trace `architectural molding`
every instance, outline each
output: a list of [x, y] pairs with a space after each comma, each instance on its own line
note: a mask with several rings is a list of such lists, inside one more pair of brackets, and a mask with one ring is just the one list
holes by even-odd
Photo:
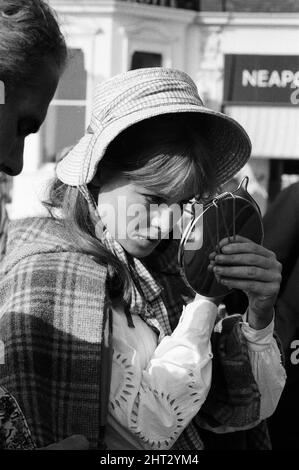
[[258, 12], [254, 13], [245, 12], [247, 13], [235, 12], [197, 12], [195, 20], [194, 20], [196, 24], [206, 26], [242, 26], [259, 27], [263, 28], [268, 27], [299, 27], [299, 13], [264, 13]]
[[157, 20], [165, 20], [188, 24], [194, 20], [198, 14], [196, 11], [176, 8], [141, 4], [131, 2], [127, 2], [115, 0], [76, 0], [76, 4], [73, 0], [51, 0], [50, 2], [52, 7], [60, 14], [66, 14], [64, 13], [75, 15], [84, 15], [86, 16], [98, 14], [117, 14], [117, 13], [129, 15], [131, 17], [151, 18]]

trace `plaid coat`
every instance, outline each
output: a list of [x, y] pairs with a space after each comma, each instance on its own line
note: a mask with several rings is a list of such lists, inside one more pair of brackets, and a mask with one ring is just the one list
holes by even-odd
[[[51, 219], [37, 218], [13, 224], [9, 234], [7, 255], [1, 266], [0, 279], [0, 338], [5, 348], [5, 363], [0, 366], [0, 386], [4, 387], [13, 395], [24, 414], [36, 446], [42, 447], [76, 433], [85, 435], [93, 448], [102, 448], [110, 377], [111, 306], [106, 286], [107, 268], [96, 263], [90, 257], [79, 252], [60, 223]], [[146, 265], [162, 288], [162, 295], [170, 320], [164, 322], [165, 334], [170, 334], [180, 318], [183, 305], [193, 297], [193, 293], [183, 282], [176, 263], [175, 252], [165, 250], [165, 256], [155, 254], [146, 260]], [[225, 400], [214, 417], [220, 424], [230, 424], [231, 410], [234, 410], [234, 418], [240, 425], [257, 420], [259, 407], [259, 393], [252, 377], [247, 376], [248, 394], [242, 389], [242, 401], [235, 389], [233, 394], [238, 399], [229, 403]], [[199, 449], [203, 448], [198, 429], [200, 421], [196, 416], [174, 445], [176, 449]], [[233, 331], [233, 342], [237, 337], [237, 350], [242, 351], [237, 355], [236, 370], [249, 370], [239, 365], [249, 362], [246, 345], [238, 343], [243, 338]], [[216, 408], [213, 401], [220, 389], [208, 397], [207, 406], [202, 415], [211, 421], [208, 410]], [[267, 448], [267, 436], [262, 432], [257, 448]]]
[[8, 254], [1, 266], [0, 301], [0, 337], [5, 349], [5, 364], [0, 365], [0, 385], [6, 388], [15, 398], [24, 412], [35, 443], [39, 447], [52, 443], [73, 434], [84, 434], [90, 440], [92, 448], [99, 447], [102, 438], [101, 431], [101, 389], [105, 376], [105, 365], [103, 361], [105, 345], [104, 332], [109, 320], [109, 303], [106, 298], [106, 269], [96, 263], [89, 257], [78, 253], [56, 221], [36, 218], [33, 222], [29, 220], [18, 225], [10, 233], [8, 244]]

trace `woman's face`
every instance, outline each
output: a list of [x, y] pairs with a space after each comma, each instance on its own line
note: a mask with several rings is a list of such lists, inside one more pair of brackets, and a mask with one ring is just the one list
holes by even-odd
[[178, 220], [181, 215], [181, 203], [186, 200], [192, 197], [191, 193], [183, 192], [183, 197], [178, 200], [172, 200], [163, 198], [126, 178], [119, 177], [113, 179], [108, 184], [103, 185], [98, 196], [98, 211], [104, 224], [108, 229], [111, 235], [121, 244], [123, 248], [133, 256], [141, 258], [149, 255], [157, 246], [163, 238], [167, 238], [174, 225]]
[[50, 59], [41, 65], [32, 80], [32, 86], [28, 87], [20, 87], [16, 89], [7, 96], [5, 104], [0, 104], [0, 170], [10, 175], [14, 176], [20, 173], [23, 167], [23, 158], [24, 140], [29, 134], [37, 132], [39, 128], [45, 119], [49, 104], [55, 92], [58, 83], [60, 72], [59, 68]]

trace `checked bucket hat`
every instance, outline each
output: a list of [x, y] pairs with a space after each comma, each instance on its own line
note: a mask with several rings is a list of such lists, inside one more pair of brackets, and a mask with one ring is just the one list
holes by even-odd
[[223, 184], [239, 171], [250, 157], [251, 149], [250, 139], [241, 125], [228, 116], [208, 108], [203, 103], [198, 93], [196, 85], [186, 73], [173, 69], [157, 67], [138, 69], [115, 76], [108, 80], [97, 85], [95, 93], [91, 121], [87, 132], [65, 157], [57, 165], [56, 171], [59, 179], [64, 183], [71, 186], [82, 186], [88, 184], [93, 178], [109, 144], [123, 131], [129, 127], [143, 120], [170, 113], [193, 113], [198, 121], [198, 132], [203, 134], [208, 143], [218, 185]]

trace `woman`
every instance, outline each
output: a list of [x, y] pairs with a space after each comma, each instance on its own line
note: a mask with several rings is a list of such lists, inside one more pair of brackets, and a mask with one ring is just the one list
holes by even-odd
[[[99, 85], [96, 91], [91, 122], [87, 133], [57, 165], [57, 179], [53, 184], [49, 205], [53, 217], [17, 223], [10, 235], [7, 255], [3, 265], [4, 281], [0, 284], [1, 306], [0, 335], [5, 346], [5, 365], [1, 368], [1, 380], [22, 407], [34, 443], [40, 446], [74, 433], [86, 435], [92, 448], [103, 448], [105, 440], [108, 449], [203, 449], [198, 426], [220, 433], [253, 428], [274, 411], [285, 381], [278, 348], [273, 336], [273, 308], [280, 281], [280, 266], [272, 253], [246, 239], [240, 238], [233, 244], [221, 240], [222, 255], [211, 255], [211, 267], [224, 284], [246, 290], [249, 298], [247, 317], [227, 324], [220, 336], [235, 345], [232, 349], [239, 362], [233, 372], [227, 391], [239, 383], [233, 393], [240, 401], [225, 399], [221, 408], [211, 387], [212, 361], [211, 339], [217, 314], [216, 300], [196, 297], [186, 285], [176, 263], [177, 245], [173, 230], [177, 208], [195, 195], [202, 200], [209, 197], [246, 162], [250, 154], [250, 143], [244, 130], [234, 121], [203, 106], [194, 82], [185, 73], [171, 69], [151, 68], [127, 72]], [[244, 403], [244, 379], [249, 391]]]

